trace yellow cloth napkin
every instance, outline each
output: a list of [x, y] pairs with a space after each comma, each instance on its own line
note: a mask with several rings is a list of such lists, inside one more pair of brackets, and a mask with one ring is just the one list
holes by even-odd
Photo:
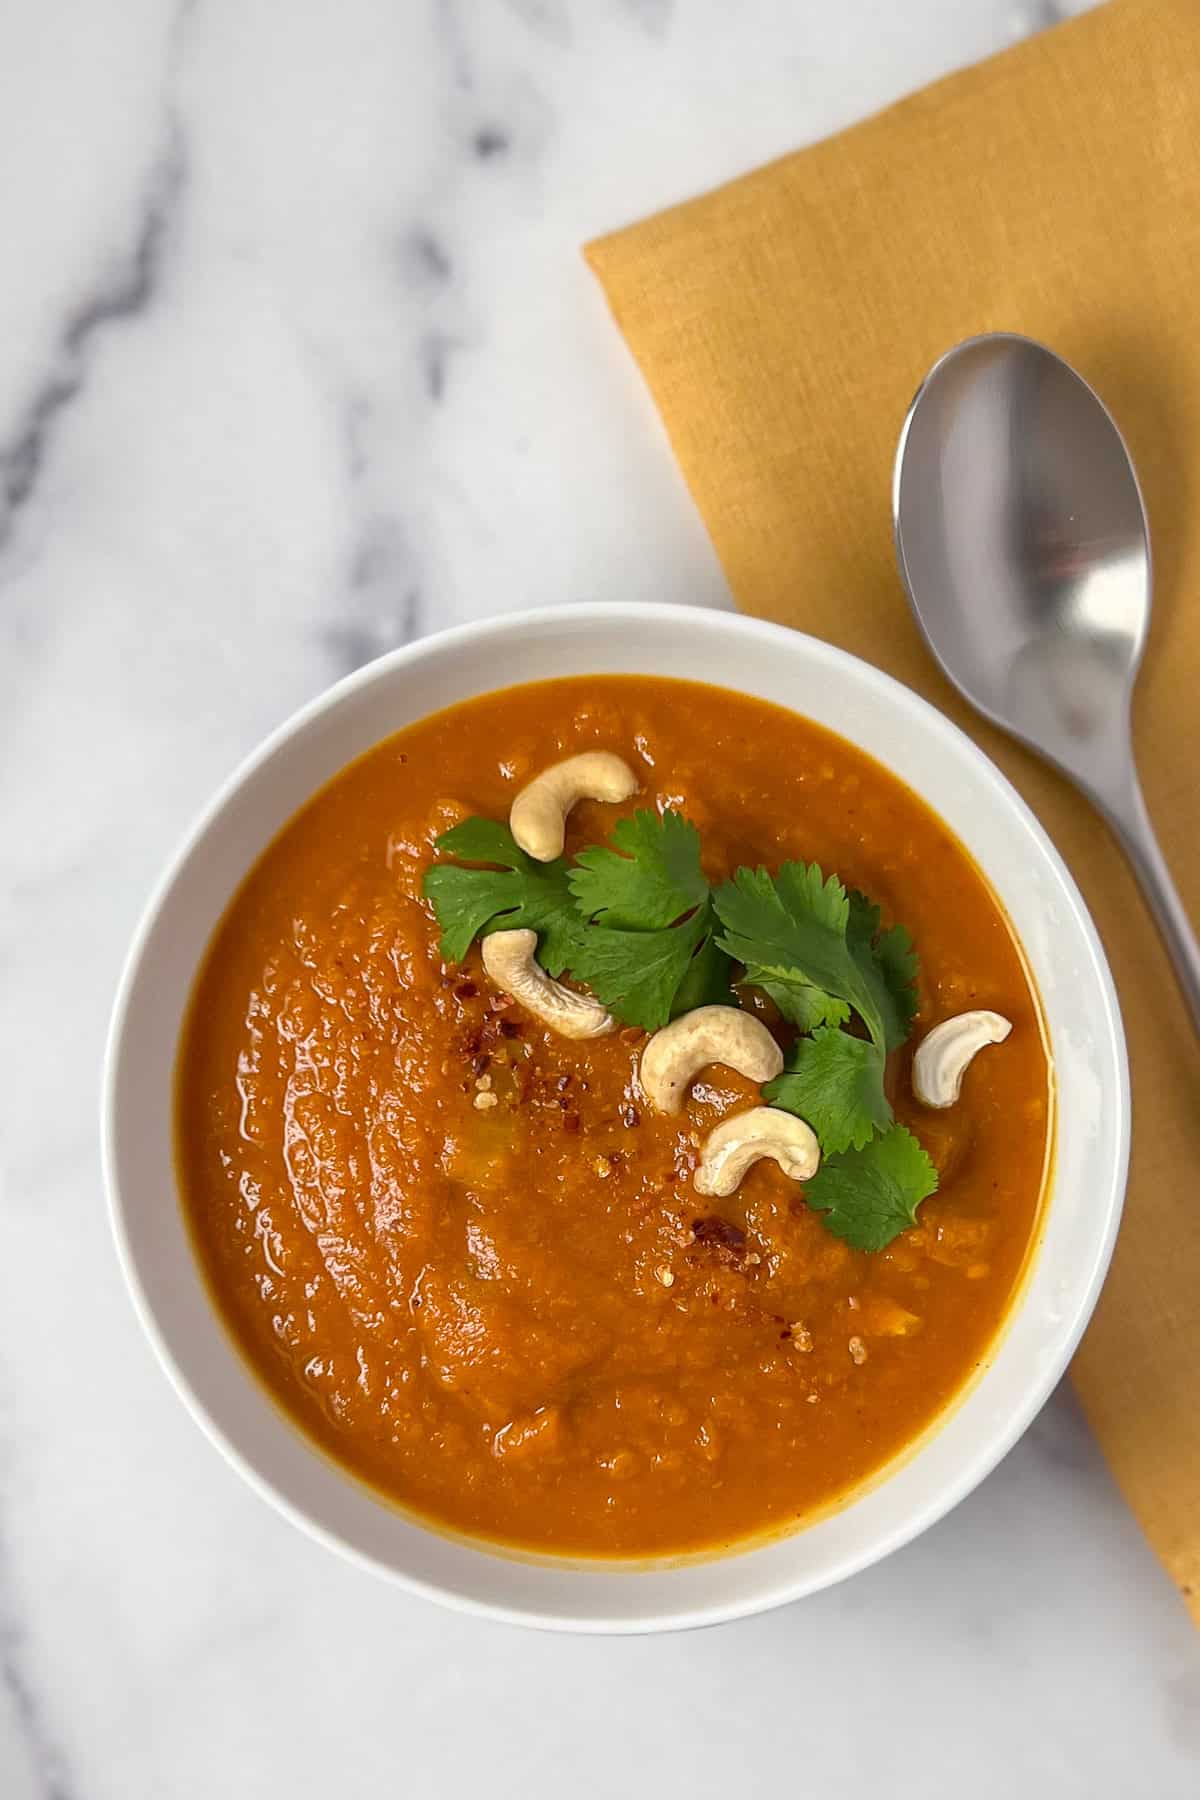
[[1200, 0], [1109, 0], [1111, 4], [932, 87], [844, 134], [590, 246], [587, 253], [654, 397], [741, 608], [840, 643], [925, 694], [977, 738], [1037, 810], [1079, 879], [1111, 957], [1126, 1019], [1134, 1079], [1134, 1158], [1128, 1206], [1112, 1273], [1072, 1373], [1091, 1423], [1138, 1518], [1200, 1622], [1200, 1050], [1125, 861], [1098, 817], [1061, 778], [969, 711], [939, 674], [914, 630], [894, 566], [889, 486], [898, 431], [917, 382], [940, 353], [968, 334], [1009, 328], [1048, 342], [1092, 381], [1126, 433], [1149, 501], [1156, 563], [1156, 615], [1135, 709], [1137, 746], [1150, 809], [1192, 918], [1200, 917], [1200, 272]]

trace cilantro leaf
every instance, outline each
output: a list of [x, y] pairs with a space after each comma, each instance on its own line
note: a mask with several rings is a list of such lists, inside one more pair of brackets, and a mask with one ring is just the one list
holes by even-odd
[[731, 983], [731, 965], [711, 934], [712, 919], [710, 912], [704, 938], [688, 966], [671, 1005], [671, 1018], [702, 1006], [735, 1004]]
[[647, 809], [619, 822], [612, 831], [612, 848], [596, 845], [580, 852], [567, 880], [581, 912], [609, 926], [649, 930], [671, 925], [706, 899], [709, 886], [700, 866], [700, 836], [694, 824], [670, 808], [661, 815]]
[[745, 981], [766, 991], [786, 1018], [806, 1031], [822, 1023], [837, 1024], [849, 1017], [850, 988], [862, 987], [845, 944], [849, 908], [846, 892], [835, 876], [825, 880], [817, 864], [785, 863], [774, 878], [764, 869], [739, 868], [733, 880], [722, 885], [714, 894], [714, 904], [724, 931], [719, 943], [726, 954], [745, 965]]
[[879, 909], [857, 892], [849, 894], [835, 875], [826, 879], [816, 864], [787, 863], [773, 879], [767, 871], [742, 869], [713, 896], [724, 931], [720, 947], [746, 966], [746, 980], [761, 987], [802, 1031], [844, 1023], [852, 1010], [860, 1015], [874, 1043], [887, 1050], [905, 1042], [917, 1002], [913, 985], [917, 967], [908, 933], [899, 927], [881, 935]]
[[573, 974], [592, 988], [598, 999], [622, 1021], [654, 1030], [667, 1023], [696, 951], [710, 928], [707, 903], [678, 925], [656, 930], [632, 930], [598, 925], [581, 929], [570, 965]]
[[880, 931], [880, 909], [859, 892], [853, 889], [849, 895], [847, 941], [879, 1014], [884, 1041], [889, 1051], [906, 1042], [918, 1006], [915, 984], [918, 972], [918, 960], [913, 950], [911, 935], [903, 926], [896, 926], [885, 932]]
[[729, 999], [729, 966], [712, 941], [714, 922], [707, 882], [700, 863], [700, 837], [695, 825], [670, 808], [661, 815], [645, 809], [616, 824], [610, 846], [592, 846], [580, 852], [567, 880], [584, 923], [574, 953], [571, 969], [619, 1019], [652, 1030], [695, 1005]]
[[897, 925], [880, 934], [873, 946], [875, 960], [885, 981], [896, 1013], [898, 1036], [894, 1042], [889, 1041], [889, 1048], [894, 1048], [908, 1039], [918, 1008], [916, 982], [919, 970], [919, 962], [910, 932], [903, 925]]
[[805, 1201], [821, 1214], [830, 1231], [857, 1250], [881, 1251], [899, 1234], [917, 1223], [917, 1206], [938, 1188], [936, 1167], [915, 1137], [904, 1126], [897, 1124], [862, 1148], [825, 1158], [816, 1175], [805, 1185]]
[[756, 986], [774, 1002], [782, 1016], [804, 1033], [812, 1031], [825, 1024], [836, 1025], [850, 1019], [850, 1009], [846, 1003], [816, 987], [783, 978], [777, 979], [758, 970], [753, 980], [748, 972], [741, 979], [749, 985]]
[[539, 933], [539, 961], [555, 977], [570, 965], [581, 927], [567, 884], [567, 864], [563, 859], [541, 864], [520, 851], [506, 825], [473, 816], [451, 829], [437, 839], [438, 850], [471, 863], [497, 866], [468, 868], [440, 862], [426, 872], [422, 891], [433, 906], [441, 931], [441, 954], [448, 963], [461, 962], [475, 937], [495, 930], [529, 928]]
[[762, 1092], [769, 1103], [802, 1117], [815, 1131], [826, 1154], [864, 1147], [876, 1132], [886, 1130], [894, 1116], [883, 1090], [884, 1051], [870, 1040], [851, 1036], [837, 1028], [821, 1027], [810, 1037], [800, 1038], [790, 1051], [784, 1072], [765, 1086]]

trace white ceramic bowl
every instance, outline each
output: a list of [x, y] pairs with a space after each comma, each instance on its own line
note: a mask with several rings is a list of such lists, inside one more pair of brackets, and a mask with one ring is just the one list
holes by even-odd
[[[1098, 1296], [1120, 1216], [1129, 1145], [1128, 1071], [1117, 1000], [1098, 937], [1074, 883], [1046, 835], [1009, 784], [963, 734], [916, 696], [873, 668], [804, 635], [736, 616], [687, 608], [599, 605], [519, 615], [450, 631], [384, 657], [332, 688], [275, 733], [218, 794], [171, 865], [136, 934], [116, 1004], [107, 1058], [103, 1121], [105, 1165], [118, 1251], [140, 1319], [178, 1392], [214, 1443], [259, 1493], [320, 1541], [416, 1591], [463, 1609], [514, 1621], [584, 1631], [638, 1632], [714, 1623], [808, 1595], [874, 1562], [933, 1523], [982, 1479], [1028, 1426], [1064, 1370]], [[1013, 1318], [982, 1377], [913, 1455], [842, 1510], [794, 1534], [735, 1555], [671, 1566], [621, 1566], [514, 1557], [442, 1536], [383, 1504], [326, 1459], [275, 1409], [234, 1348], [201, 1283], [175, 1194], [172, 1142], [172, 1072], [179, 1029], [196, 969], [220, 913], [267, 842], [318, 786], [378, 740], [424, 715], [489, 689], [539, 678], [591, 672], [659, 672], [730, 686], [797, 710], [842, 734], [901, 775], [951, 826], [990, 878], [1021, 938], [1043, 1002], [1059, 1082], [1057, 1154], [1037, 1258]]]

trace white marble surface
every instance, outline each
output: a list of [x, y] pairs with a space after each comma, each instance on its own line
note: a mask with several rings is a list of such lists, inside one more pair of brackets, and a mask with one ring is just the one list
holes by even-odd
[[1194, 1795], [1200, 1786], [1200, 1643], [1113, 1489], [1070, 1400], [1061, 1395], [986, 1486], [924, 1540], [843, 1588], [758, 1622], [657, 1642], [564, 1641], [468, 1622], [391, 1591], [302, 1540], [240, 1487], [183, 1416], [139, 1335], [113, 1263], [97, 1170], [96, 1086], [106, 1015], [123, 947], [153, 872], [209, 790], [266, 729], [350, 665], [416, 633], [499, 609], [604, 596], [726, 601], [722, 580], [622, 344], [578, 255], [582, 239], [829, 130], [1049, 19], [1057, 7], [974, 0], [191, 0], [40, 0], [0, 22], [0, 207], [6, 251], [0, 294], [0, 1214], [0, 1795], [16, 1800], [207, 1800], [211, 1796], [497, 1793], [527, 1796], [786, 1791], [825, 1800]]

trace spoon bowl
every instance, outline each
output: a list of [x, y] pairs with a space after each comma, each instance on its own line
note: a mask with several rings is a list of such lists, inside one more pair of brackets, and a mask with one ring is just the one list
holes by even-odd
[[968, 339], [939, 360], [918, 390], [901, 433], [895, 468], [893, 506], [899, 567], [918, 623], [944, 673], [978, 710], [1054, 763], [1082, 788], [1106, 816], [1129, 854], [1170, 952], [1196, 1025], [1200, 1031], [1200, 951], [1150, 825], [1137, 778], [1131, 739], [1131, 697], [1150, 622], [1153, 562], [1144, 503], [1130, 455], [1116, 424], [1093, 389], [1062, 358], [1028, 338], [1002, 333]]

